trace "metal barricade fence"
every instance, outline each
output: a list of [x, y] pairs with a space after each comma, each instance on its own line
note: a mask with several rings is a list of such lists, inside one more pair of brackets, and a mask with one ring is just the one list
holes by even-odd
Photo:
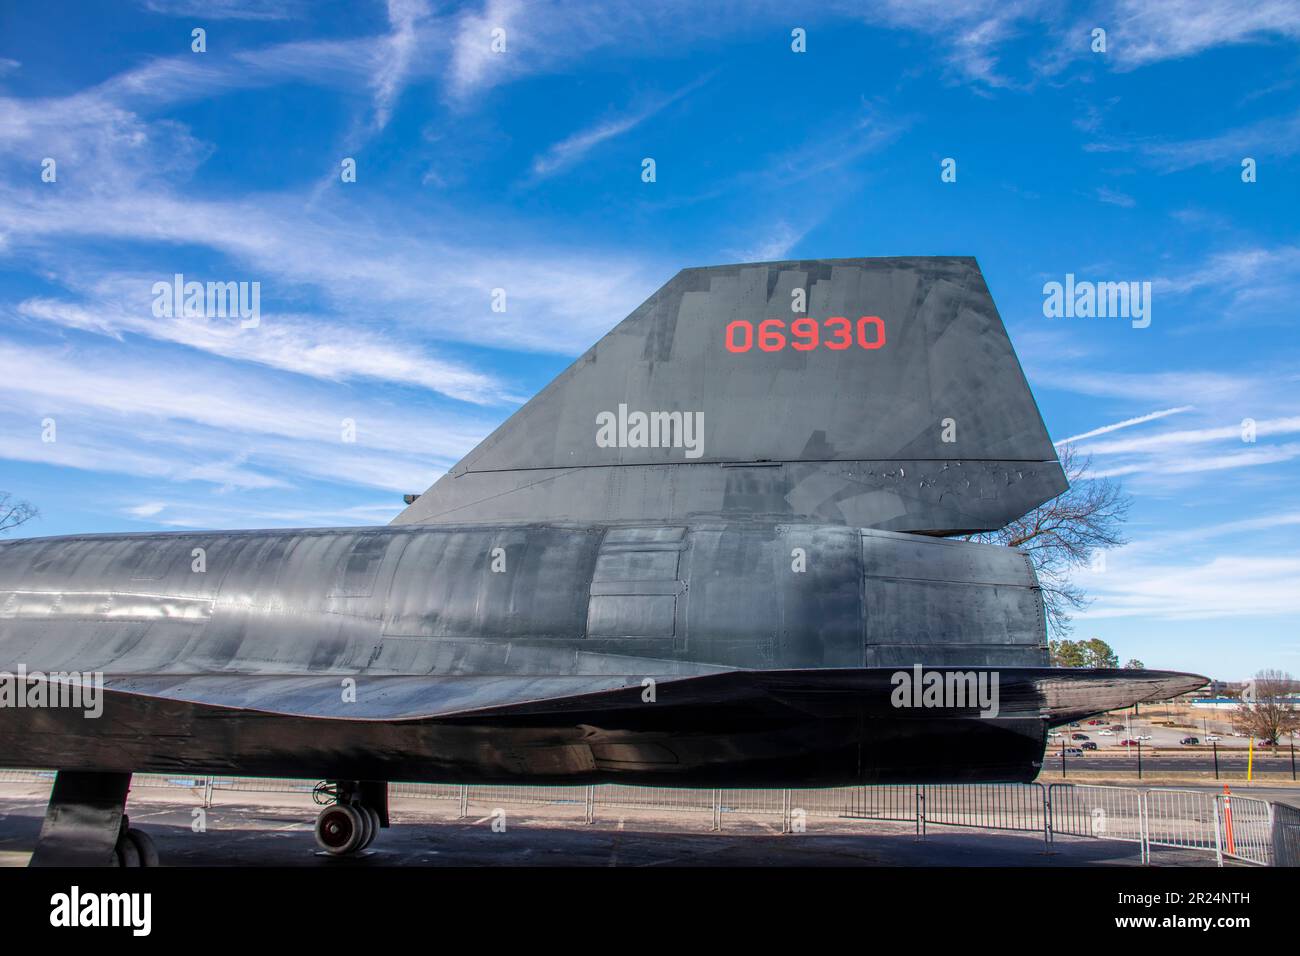
[[1220, 832], [1217, 825], [1214, 794], [1206, 792], [1158, 788], [1152, 788], [1144, 792], [1145, 808], [1145, 836], [1148, 847], [1153, 845], [1176, 848], [1200, 850], [1214, 853], [1217, 861], [1221, 861]]
[[1047, 788], [1048, 842], [1057, 835], [1103, 838], [1140, 844], [1143, 861], [1147, 860], [1145, 833], [1145, 812], [1142, 791], [1120, 787], [1053, 783]]
[[925, 822], [931, 824], [1005, 830], [1045, 832], [1045, 814], [1044, 789], [1042, 783], [1024, 784], [989, 784], [925, 785], [924, 790]]
[[1215, 805], [1222, 844], [1222, 855], [1246, 862], [1267, 866], [1272, 864], [1273, 807], [1268, 801], [1256, 798], [1225, 794], [1215, 796]]
[[0, 782], [27, 783], [37, 783], [52, 782], [55, 776], [54, 771], [49, 771], [22, 769], [0, 769]]
[[787, 791], [790, 795], [789, 801], [792, 809], [803, 810], [807, 815], [832, 818], [849, 817], [855, 793], [862, 788], [852, 787], [850, 788], [836, 788], [796, 789]]
[[468, 786], [467, 799], [468, 804], [492, 806], [503, 804], [526, 805], [562, 805], [585, 806], [587, 801], [587, 788], [583, 786], [556, 786], [544, 787], [522, 786], [506, 786]]
[[919, 787], [908, 785], [881, 785], [848, 788], [848, 804], [844, 817], [906, 822], [919, 820]]
[[463, 785], [443, 784], [390, 783], [390, 795], [408, 797], [437, 800], [460, 800], [464, 789]]
[[132, 787], [159, 788], [205, 789], [209, 778], [184, 775], [146, 774], [133, 774], [131, 783]]
[[596, 787], [596, 806], [621, 808], [695, 812], [715, 812], [717, 801], [717, 791], [708, 789], [666, 788], [620, 785], [604, 785]]
[[730, 789], [721, 791], [720, 809], [721, 813], [732, 813], [752, 815], [784, 815], [787, 811], [785, 796], [789, 791], [766, 789]]
[[[593, 823], [599, 809], [710, 813], [714, 830], [721, 829], [724, 814], [780, 817], [782, 833], [794, 829], [793, 821], [813, 816], [915, 823], [918, 836], [926, 833], [926, 824], [1041, 833], [1049, 845], [1057, 834], [1138, 843], [1143, 862], [1149, 862], [1152, 845], [1212, 853], [1220, 866], [1226, 858], [1259, 865], [1300, 866], [1300, 810], [1254, 797], [1165, 788], [1146, 789], [1069, 783], [917, 785], [891, 785], [794, 789], [697, 789], [615, 785], [561, 786], [466, 785], [389, 783], [392, 796], [459, 802], [459, 817], [468, 816], [470, 806], [531, 805], [580, 808], [585, 823]], [[202, 789], [204, 805], [211, 805], [213, 792], [311, 794], [317, 781], [295, 779], [135, 774], [133, 787]], [[54, 772], [28, 769], [0, 769], [0, 782], [51, 783]]]
[[311, 793], [318, 781], [284, 778], [225, 777], [218, 776], [212, 778], [212, 790], [222, 791], [266, 793]]
[[1272, 805], [1273, 815], [1272, 843], [1273, 849], [1273, 866], [1300, 867], [1300, 809], [1286, 804], [1276, 803]]

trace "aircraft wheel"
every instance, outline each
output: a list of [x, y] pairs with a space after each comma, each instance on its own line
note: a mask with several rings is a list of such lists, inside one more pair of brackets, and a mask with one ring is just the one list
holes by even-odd
[[375, 829], [374, 822], [364, 805], [354, 803], [353, 808], [357, 813], [362, 823], [362, 831], [360, 840], [356, 849], [358, 852], [368, 847], [375, 837]]
[[379, 815], [377, 811], [371, 807], [363, 805], [360, 809], [368, 818], [370, 825], [368, 837], [363, 846], [362, 849], [369, 847], [374, 841], [378, 834], [381, 827], [381, 823]]
[[141, 855], [135, 843], [126, 836], [121, 836], [118, 840], [115, 849], [116, 865], [125, 868], [137, 868], [142, 866]]
[[129, 828], [126, 833], [126, 840], [134, 846], [139, 858], [139, 865], [143, 867], [155, 867], [159, 865], [159, 857], [155, 846], [148, 834], [138, 828]]
[[369, 824], [368, 818], [363, 822], [362, 812], [355, 807], [343, 804], [335, 804], [324, 809], [318, 816], [315, 827], [315, 835], [318, 845], [329, 854], [339, 856], [351, 854], [357, 851], [362, 846]]

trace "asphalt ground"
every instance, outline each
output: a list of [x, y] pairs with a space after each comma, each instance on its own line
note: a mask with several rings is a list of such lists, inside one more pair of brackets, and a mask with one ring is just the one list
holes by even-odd
[[[160, 789], [132, 792], [127, 810], [133, 824], [153, 837], [164, 866], [203, 867], [387, 867], [391, 866], [516, 867], [551, 866], [608, 867], [845, 867], [1011, 866], [1016, 867], [1139, 867], [1138, 846], [1127, 842], [1058, 836], [1049, 851], [1041, 834], [930, 826], [925, 837], [917, 836], [914, 824], [809, 817], [806, 832], [781, 835], [779, 818], [726, 813], [721, 832], [710, 832], [710, 814], [638, 810], [621, 815], [608, 809], [587, 826], [575, 808], [549, 806], [492, 808], [471, 806], [468, 818], [458, 820], [455, 802], [398, 797], [391, 807], [393, 826], [381, 832], [372, 849], [352, 858], [332, 858], [317, 849], [312, 830], [317, 809], [306, 794], [219, 793], [214, 806], [202, 810], [199, 794]], [[0, 783], [0, 866], [24, 866], [38, 837], [48, 793], [46, 784]], [[1151, 862], [1159, 866], [1214, 866], [1209, 854], [1156, 848]]]

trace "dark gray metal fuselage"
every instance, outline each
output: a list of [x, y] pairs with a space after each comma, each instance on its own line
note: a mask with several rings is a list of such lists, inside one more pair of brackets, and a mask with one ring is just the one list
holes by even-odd
[[[913, 667], [1042, 668], [1046, 655], [1039, 590], [1025, 556], [1009, 549], [886, 532], [757, 521], [701, 520], [672, 526], [426, 527], [110, 536], [15, 541], [0, 545], [0, 670], [103, 672], [110, 696], [98, 721], [61, 711], [13, 711], [0, 724], [0, 764], [93, 769], [233, 771], [314, 775], [400, 773], [402, 779], [630, 779], [671, 782], [788, 778], [833, 783], [925, 775], [948, 751], [921, 748], [901, 766], [881, 766], [862, 757], [863, 735], [885, 737], [884, 724], [863, 728], [864, 711], [888, 702], [890, 673]], [[1026, 770], [1042, 751], [1045, 721], [1033, 705], [991, 720], [966, 713], [966, 732], [1003, 740]], [[835, 698], [831, 721], [754, 690], [753, 671], [778, 675], [824, 670], [822, 698]], [[606, 711], [582, 732], [573, 717], [540, 718], [547, 701], [577, 698]], [[953, 734], [953, 712], [942, 730], [886, 707], [881, 716], [912, 728], [902, 741]], [[1010, 774], [1006, 748], [995, 747], [970, 767]], [[717, 694], [702, 698], [698, 679], [710, 676]], [[744, 735], [733, 733], [742, 712], [751, 714]]]

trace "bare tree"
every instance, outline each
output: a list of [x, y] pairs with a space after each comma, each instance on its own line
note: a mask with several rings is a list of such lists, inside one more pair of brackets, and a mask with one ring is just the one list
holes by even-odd
[[28, 502], [14, 499], [10, 492], [0, 491], [0, 534], [6, 533], [13, 528], [21, 525], [39, 516], [38, 509]]
[[1290, 674], [1276, 669], [1266, 669], [1257, 673], [1254, 679], [1248, 682], [1233, 718], [1234, 728], [1252, 737], [1275, 744], [1283, 735], [1300, 729], [1300, 701], [1286, 696], [1297, 689], [1297, 683]]
[[1071, 570], [1089, 564], [1095, 553], [1127, 543], [1121, 532], [1131, 501], [1121, 486], [1106, 479], [1088, 478], [1091, 458], [1077, 455], [1070, 445], [1059, 448], [1059, 458], [1070, 486], [1066, 491], [998, 531], [969, 535], [965, 539], [1018, 548], [1030, 557], [1041, 584], [1048, 626], [1058, 637], [1071, 631], [1071, 612], [1085, 608], [1089, 602], [1082, 589], [1068, 580]]

